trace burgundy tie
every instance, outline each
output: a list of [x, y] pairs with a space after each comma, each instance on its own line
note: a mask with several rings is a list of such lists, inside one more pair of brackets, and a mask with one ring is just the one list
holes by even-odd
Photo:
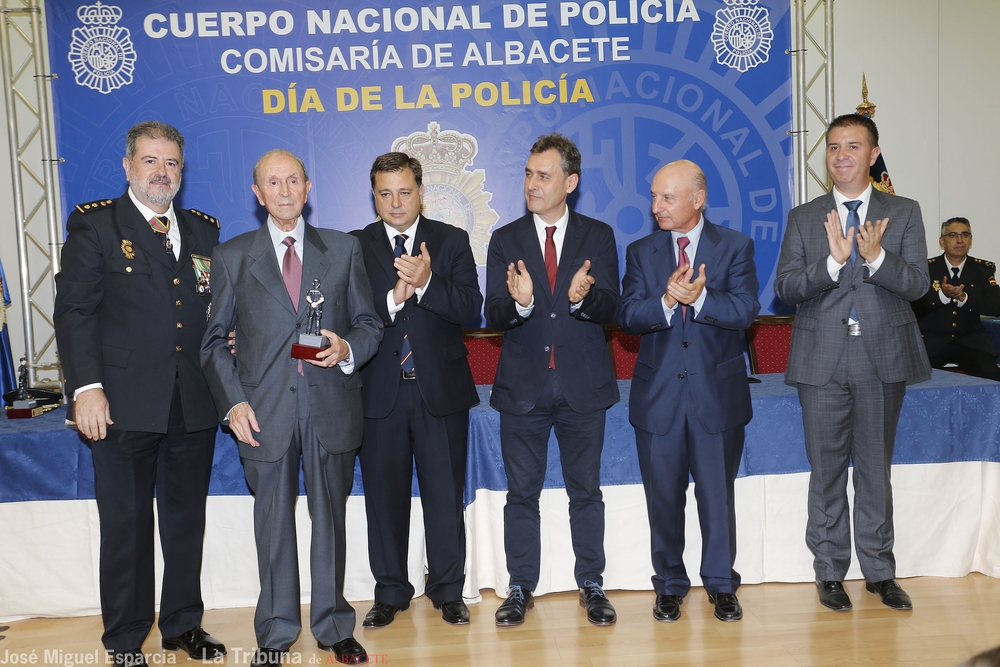
[[294, 246], [295, 239], [289, 235], [281, 243], [287, 247], [283, 260], [282, 269], [282, 275], [285, 286], [294, 308], [297, 313], [301, 286], [302, 272], [302, 268], [301, 261], [296, 252]]
[[555, 226], [546, 226], [545, 254], [544, 258], [547, 275], [550, 287], [550, 292], [554, 293], [557, 273], [557, 261], [556, 250], [554, 240]]
[[[689, 237], [682, 236], [677, 238], [678, 254], [678, 268], [682, 267], [686, 267], [690, 265], [690, 261], [685, 249], [690, 243]], [[682, 312], [682, 319], [686, 320], [686, 312], [687, 306], [682, 304], [681, 308]]]
[[[544, 260], [550, 288], [550, 292], [554, 294], [557, 274], [557, 263], [556, 250], [554, 240], [554, 234], [556, 230], [556, 226], [549, 226], [545, 227], [546, 235]], [[554, 347], [554, 341], [551, 348], [549, 368], [555, 369]]]
[[[281, 243], [287, 247], [282, 264], [282, 275], [285, 286], [294, 308], [297, 313], [301, 285], [302, 273], [302, 266], [301, 261], [294, 248], [295, 239], [289, 235]], [[302, 361], [298, 359], [297, 369], [299, 374], [304, 376]]]

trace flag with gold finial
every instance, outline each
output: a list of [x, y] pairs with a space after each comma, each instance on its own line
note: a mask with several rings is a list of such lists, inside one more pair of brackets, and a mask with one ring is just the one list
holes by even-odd
[[15, 368], [12, 356], [8, 327], [6, 319], [6, 309], [11, 303], [8, 287], [4, 277], [2, 264], [0, 264], [0, 395], [17, 387], [15, 377]]
[[[880, 152], [875, 162], [870, 168], [870, 179], [874, 187], [879, 190], [888, 194], [895, 194], [891, 180], [888, 174], [884, 159], [882, 153]], [[863, 72], [862, 92], [863, 102], [856, 107], [857, 114], [871, 119], [875, 115], [876, 105], [869, 102], [867, 85], [865, 76]]]

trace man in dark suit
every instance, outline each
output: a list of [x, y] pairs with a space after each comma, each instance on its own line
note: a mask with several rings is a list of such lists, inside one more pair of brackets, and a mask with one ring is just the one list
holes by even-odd
[[744, 446], [744, 428], [753, 415], [742, 345], [744, 330], [750, 326], [760, 309], [752, 240], [740, 232], [712, 224], [702, 214], [708, 195], [704, 172], [694, 163], [683, 159], [660, 168], [652, 182], [652, 210], [660, 230], [628, 246], [620, 322], [625, 332], [642, 336], [630, 395], [629, 414], [635, 433], [649, 517], [656, 598], [652, 614], [659, 621], [678, 621], [681, 602], [691, 585], [683, 563], [685, 506], [689, 475], [693, 476], [703, 541], [701, 577], [718, 620], [739, 621], [743, 611], [735, 594], [741, 578], [733, 568], [736, 556], [736, 534], [734, 484]]
[[618, 256], [613, 231], [608, 225], [570, 210], [565, 200], [579, 182], [581, 157], [575, 145], [564, 136], [554, 133], [540, 137], [532, 147], [525, 171], [524, 192], [529, 214], [493, 232], [488, 251], [485, 317], [490, 326], [504, 330], [504, 339], [490, 405], [500, 412], [501, 444], [508, 488], [504, 517], [506, 563], [510, 578], [507, 598], [496, 611], [496, 625], [511, 626], [523, 623], [526, 610], [531, 608], [540, 570], [540, 527], [539, 498], [543, 486], [550, 431], [555, 430], [569, 502], [570, 525], [576, 562], [574, 573], [590, 623], [610, 626], [617, 617], [603, 590], [604, 550], [604, 507], [600, 485], [600, 464], [604, 438], [606, 409], [619, 400], [619, 392], [605, 338], [604, 324], [615, 320], [619, 303]]
[[101, 524], [100, 581], [105, 646], [117, 664], [145, 665], [141, 648], [154, 620], [154, 488], [164, 566], [158, 625], [165, 650], [183, 649], [198, 660], [225, 656], [225, 647], [200, 628], [204, 608], [200, 584], [206, 506], [217, 426], [213, 402], [198, 359], [210, 297], [208, 258], [219, 239], [218, 221], [202, 213], [172, 206], [181, 181], [184, 138], [174, 127], [149, 120], [128, 130], [123, 168], [130, 187], [122, 197], [78, 205], [69, 217], [54, 310], [55, 331], [68, 394], [74, 397], [74, 417], [78, 430], [91, 442], [95, 473], [95, 491]]
[[466, 469], [469, 409], [479, 402], [460, 328], [478, 318], [483, 302], [468, 234], [462, 229], [420, 216], [423, 189], [421, 162], [397, 151], [377, 157], [370, 171], [371, 183], [379, 219], [354, 234], [361, 243], [375, 307], [384, 325], [383, 338], [376, 355], [362, 370], [365, 417], [363, 445], [360, 454], [367, 517], [369, 561], [376, 580], [375, 603], [363, 621], [364, 627], [384, 627], [392, 621], [396, 612], [407, 609], [414, 592], [407, 570], [412, 472], [415, 462], [424, 521], [428, 573], [425, 591], [446, 622], [457, 625], [469, 623], [469, 611], [462, 598], [466, 556], [463, 495]]
[[[355, 612], [343, 595], [345, 571], [345, 510], [362, 433], [361, 377], [357, 370], [375, 354], [382, 328], [374, 309], [359, 242], [348, 234], [307, 225], [301, 214], [311, 186], [303, 162], [288, 151], [276, 149], [264, 154], [254, 167], [254, 192], [269, 214], [267, 223], [255, 232], [247, 232], [218, 246], [213, 254], [213, 306], [202, 348], [202, 363], [221, 418], [236, 434], [247, 480], [254, 497], [254, 522], [261, 590], [254, 618], [258, 647], [252, 665], [278, 665], [301, 631], [298, 563], [294, 514], [302, 467], [312, 528], [310, 556], [311, 586], [310, 628], [321, 649], [332, 651], [339, 663], [366, 664], [368, 654], [354, 638]], [[306, 330], [317, 281], [325, 299], [320, 317], [321, 332], [329, 345], [304, 363], [290, 356], [291, 347]], [[226, 338], [233, 328], [237, 330], [235, 364]]]
[[942, 223], [939, 243], [944, 253], [927, 261], [932, 284], [926, 295], [919, 300], [912, 303], [932, 367], [941, 369], [948, 363], [956, 363], [970, 375], [1000, 381], [1000, 369], [997, 365], [997, 353], [981, 320], [981, 315], [994, 316], [1000, 315], [1000, 291], [995, 278], [995, 263], [968, 256], [972, 243], [971, 225], [966, 218], [956, 217]]
[[811, 465], [806, 542], [812, 552], [820, 602], [831, 610], [846, 611], [853, 607], [842, 583], [851, 563], [851, 534], [847, 488], [849, 461], [853, 461], [855, 546], [867, 588], [893, 609], [911, 609], [911, 600], [895, 580], [894, 540], [890, 475], [895, 433], [907, 383], [927, 379], [931, 371], [910, 302], [922, 296], [929, 286], [924, 229], [918, 203], [873, 189], [868, 171], [879, 155], [877, 126], [869, 119], [853, 113], [836, 118], [828, 129], [826, 162], [835, 189], [790, 211], [774, 285], [777, 296], [788, 305], [797, 305], [785, 382], [796, 384], [803, 412], [806, 450]]

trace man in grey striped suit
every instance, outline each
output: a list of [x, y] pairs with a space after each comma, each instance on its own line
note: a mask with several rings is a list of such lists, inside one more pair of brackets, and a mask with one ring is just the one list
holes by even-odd
[[854, 522], [856, 550], [868, 591], [878, 594], [885, 605], [897, 609], [912, 609], [910, 598], [895, 581], [893, 510], [890, 473], [896, 428], [907, 383], [929, 378], [930, 366], [909, 301], [920, 298], [929, 288], [924, 230], [918, 203], [877, 191], [870, 184], [869, 169], [879, 155], [877, 128], [870, 119], [852, 113], [834, 119], [827, 131], [827, 166], [835, 189], [790, 211], [774, 286], [779, 299], [797, 308], [785, 381], [797, 386], [803, 413], [806, 448], [811, 467], [806, 542], [812, 552], [820, 602], [835, 611], [847, 611], [853, 606], [842, 584], [851, 562], [851, 536], [847, 487], [849, 461], [853, 460], [855, 492]]

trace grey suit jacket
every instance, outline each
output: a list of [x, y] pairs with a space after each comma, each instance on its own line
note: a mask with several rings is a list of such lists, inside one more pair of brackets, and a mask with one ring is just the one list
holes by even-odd
[[826, 265], [829, 249], [824, 224], [827, 213], [835, 208], [833, 194], [828, 193], [791, 210], [782, 245], [774, 287], [778, 297], [787, 304], [797, 306], [785, 382], [821, 386], [830, 381], [844, 349], [848, 318], [853, 304], [860, 322], [865, 349], [879, 379], [883, 382], [920, 381], [930, 377], [930, 367], [917, 323], [909, 302], [922, 296], [930, 284], [927, 268], [925, 235], [918, 202], [903, 197], [889, 195], [873, 190], [866, 219], [873, 221], [888, 217], [889, 222], [881, 244], [887, 255], [878, 270], [870, 277], [860, 258], [854, 267], [849, 262], [841, 271], [838, 282], [831, 280]]
[[[296, 417], [297, 361], [290, 357], [291, 346], [305, 330], [308, 307], [304, 299], [314, 277], [320, 279], [324, 297], [322, 327], [335, 332], [351, 345], [356, 369], [349, 377], [339, 367], [321, 368], [303, 363], [304, 374], [310, 388], [310, 423], [319, 442], [329, 453], [344, 453], [360, 447], [363, 421], [360, 369], [376, 352], [383, 330], [371, 300], [371, 292], [358, 241], [347, 233], [305, 225], [302, 283], [298, 313], [294, 309], [283, 282], [266, 224], [255, 232], [247, 232], [216, 247], [212, 258], [212, 306], [201, 354], [202, 364], [222, 421], [233, 406], [246, 400], [254, 410], [261, 432], [254, 435], [260, 445], [257, 449], [240, 442], [241, 458], [271, 462], [280, 460], [290, 445]], [[226, 339], [232, 329], [237, 329], [237, 357], [231, 356]]]

